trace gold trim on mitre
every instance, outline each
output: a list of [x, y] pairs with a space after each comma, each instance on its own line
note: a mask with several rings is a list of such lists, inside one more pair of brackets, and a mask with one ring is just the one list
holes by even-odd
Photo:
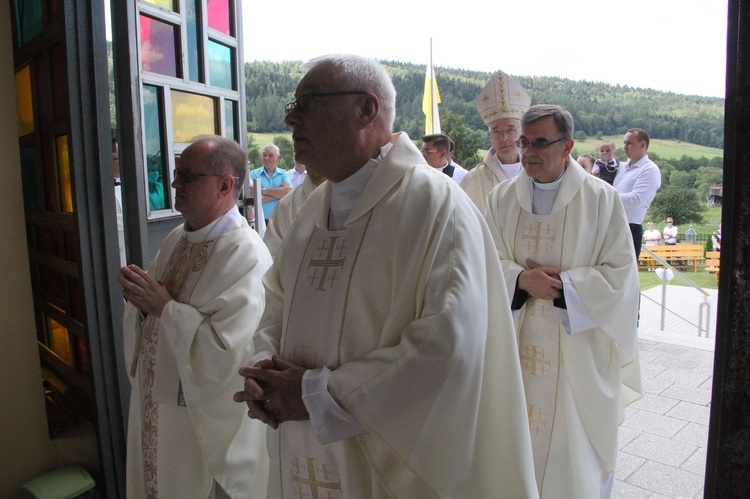
[[486, 125], [496, 120], [506, 118], [520, 118], [531, 105], [531, 99], [525, 89], [512, 77], [502, 71], [498, 70], [492, 76], [476, 100], [476, 108]]

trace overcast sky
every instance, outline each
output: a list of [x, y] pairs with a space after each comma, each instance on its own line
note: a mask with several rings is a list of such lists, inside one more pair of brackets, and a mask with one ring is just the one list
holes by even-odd
[[382, 0], [367, 2], [347, 0], [286, 0], [279, 2], [243, 0], [244, 60], [303, 60], [329, 53], [354, 53], [379, 59], [428, 64], [431, 37], [434, 65], [491, 72], [500, 69], [514, 76], [552, 76], [642, 87], [685, 94], [724, 97], [725, 89], [727, 2], [723, 0], [633, 0], [616, 2], [611, 0], [529, 0], [513, 2], [505, 0], [461, 0], [431, 3], [414, 1]]

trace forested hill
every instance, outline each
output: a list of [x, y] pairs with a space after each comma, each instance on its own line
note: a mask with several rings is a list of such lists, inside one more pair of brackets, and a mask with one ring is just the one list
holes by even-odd
[[[534, 103], [549, 103], [564, 105], [574, 116], [576, 130], [591, 136], [624, 134], [627, 128], [638, 127], [647, 130], [653, 138], [674, 139], [723, 149], [723, 124], [724, 100], [720, 98], [691, 96], [640, 88], [551, 77], [529, 77], [513, 75], [530, 94]], [[288, 130], [283, 123], [284, 105], [293, 99], [294, 90], [301, 76], [297, 71], [300, 61], [269, 62], [251, 62], [245, 64], [248, 126], [252, 132], [279, 132]], [[449, 111], [463, 117], [465, 122], [471, 129], [484, 132], [486, 129], [474, 107], [475, 99], [492, 73], [449, 68], [435, 67], [442, 102], [439, 107], [441, 116]], [[392, 61], [381, 61], [387, 68], [397, 90], [397, 108], [395, 129], [406, 131], [412, 139], [421, 137], [424, 125], [422, 105], [426, 66]]]

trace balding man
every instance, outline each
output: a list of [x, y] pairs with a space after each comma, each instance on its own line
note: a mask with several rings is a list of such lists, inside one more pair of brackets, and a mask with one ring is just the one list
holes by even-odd
[[489, 232], [480, 214], [452, 180], [428, 167], [408, 136], [391, 132], [395, 114], [395, 89], [384, 67], [372, 60], [347, 54], [318, 58], [301, 66], [306, 72], [296, 90], [296, 100], [287, 106], [286, 124], [292, 127], [296, 157], [329, 180], [311, 194], [282, 241], [280, 256], [264, 279], [267, 289], [267, 308], [255, 337], [255, 365], [239, 372], [248, 379], [235, 400], [248, 403], [250, 416], [267, 423], [271, 466], [268, 497], [333, 495], [340, 497], [496, 497], [499, 492], [515, 498], [536, 496], [515, 339], [502, 277]]
[[250, 361], [253, 352], [251, 335], [259, 321], [265, 302], [261, 278], [272, 262], [269, 254], [256, 232], [251, 229], [235, 205], [247, 171], [245, 153], [236, 142], [217, 136], [201, 136], [184, 150], [174, 171], [175, 207], [186, 221], [167, 236], [147, 273], [133, 264], [122, 268], [118, 280], [128, 301], [124, 322], [126, 364], [132, 383], [128, 429], [127, 472], [127, 497], [254, 498], [265, 489], [267, 461], [263, 426], [247, 418], [242, 408], [232, 402], [232, 394], [243, 386], [236, 378], [236, 369]]

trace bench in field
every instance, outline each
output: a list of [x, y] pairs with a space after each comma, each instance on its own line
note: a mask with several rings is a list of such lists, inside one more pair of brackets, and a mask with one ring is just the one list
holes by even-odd
[[[674, 267], [680, 269], [685, 269], [692, 268], [694, 272], [697, 272], [699, 263], [705, 262], [704, 246], [699, 244], [675, 244], [677, 245], [643, 246], [643, 248], [647, 248]], [[653, 270], [661, 266], [658, 261], [645, 251], [642, 251], [640, 257], [639, 268]]]
[[720, 265], [720, 251], [707, 251], [705, 265], [706, 263], [706, 271], [707, 271], [714, 275], [715, 281], [718, 285]]

